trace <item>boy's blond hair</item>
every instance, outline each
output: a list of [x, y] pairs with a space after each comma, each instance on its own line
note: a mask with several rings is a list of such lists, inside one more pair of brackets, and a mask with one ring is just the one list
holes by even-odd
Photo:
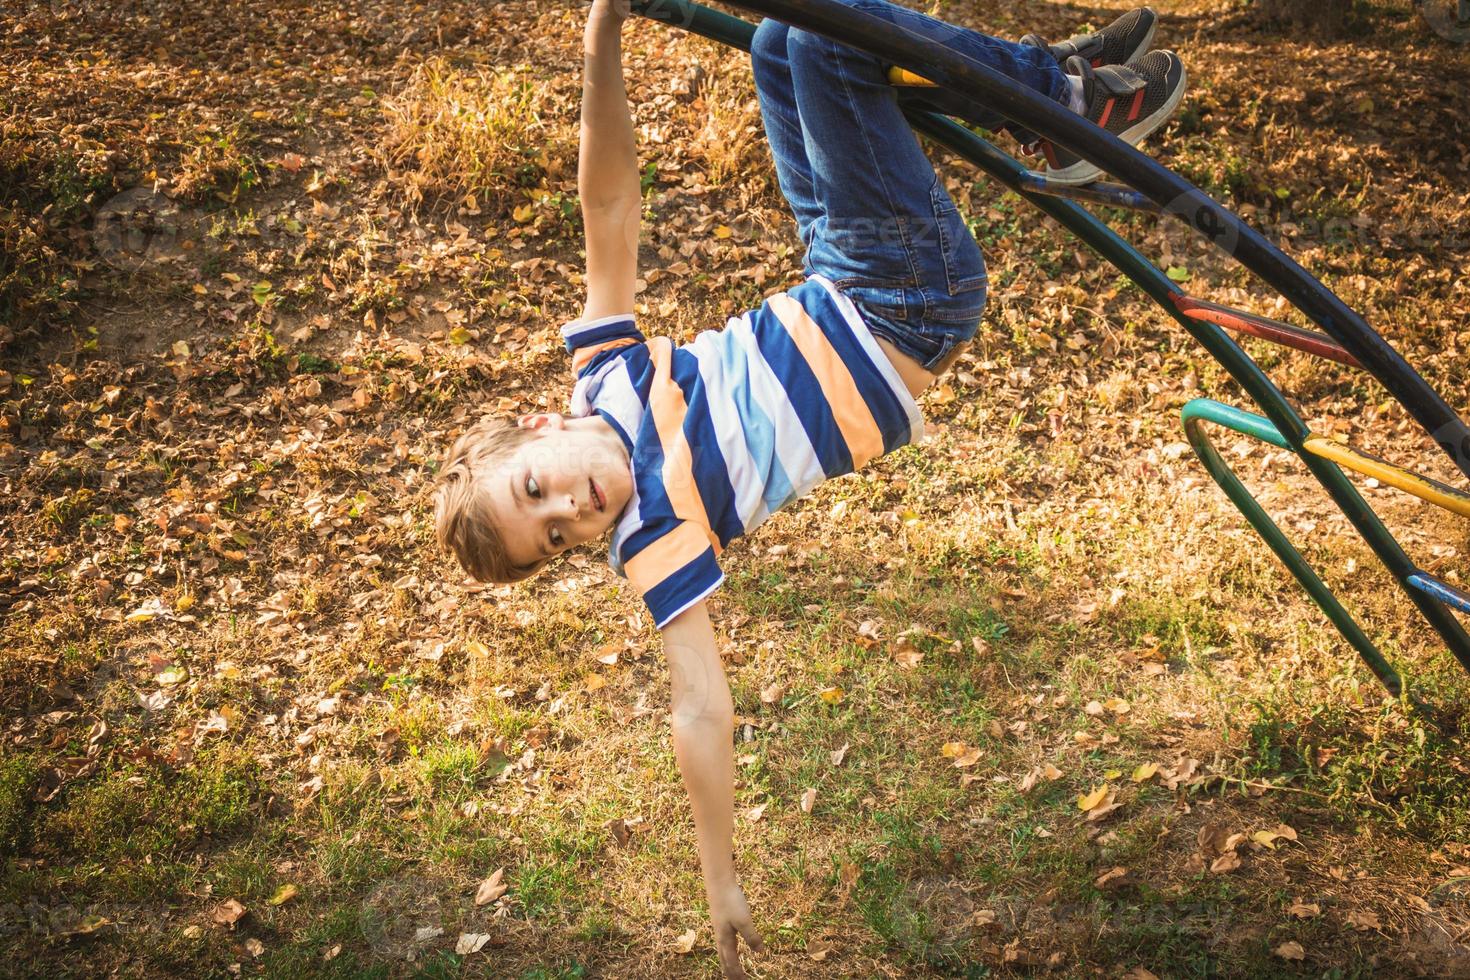
[[446, 455], [433, 493], [436, 533], [440, 545], [455, 555], [466, 572], [480, 582], [510, 583], [523, 580], [535, 574], [548, 563], [549, 558], [527, 565], [513, 565], [507, 556], [502, 536], [492, 517], [483, 480], [496, 463], [522, 445], [539, 437], [539, 433], [502, 418], [485, 418], [475, 424], [456, 440]]

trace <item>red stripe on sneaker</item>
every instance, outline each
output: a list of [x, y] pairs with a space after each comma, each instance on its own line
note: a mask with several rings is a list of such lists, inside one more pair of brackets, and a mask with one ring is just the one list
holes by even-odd
[[1140, 89], [1135, 95], [1131, 109], [1127, 117], [1127, 121], [1133, 121], [1139, 116], [1144, 99], [1146, 89]]
[[1056, 156], [1053, 144], [1049, 141], [1045, 141], [1040, 144], [1043, 154], [1049, 165], [1052, 169], [1059, 169], [1059, 165]]
[[1106, 127], [1107, 123], [1116, 101], [1115, 97], [1109, 99], [1097, 123], [1098, 127]]

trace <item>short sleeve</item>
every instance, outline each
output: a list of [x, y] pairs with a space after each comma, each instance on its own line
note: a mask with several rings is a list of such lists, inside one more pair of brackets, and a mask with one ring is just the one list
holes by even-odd
[[606, 317], [590, 321], [575, 321], [562, 326], [561, 331], [567, 350], [572, 356], [573, 375], [579, 379], [595, 371], [608, 358], [622, 348], [644, 343], [646, 339], [637, 327], [633, 315], [627, 314]]
[[722, 583], [724, 578], [708, 531], [692, 521], [671, 520], [657, 525], [640, 527], [621, 543], [621, 570], [641, 594], [653, 617], [657, 628], [661, 629], [683, 612], [715, 591]]

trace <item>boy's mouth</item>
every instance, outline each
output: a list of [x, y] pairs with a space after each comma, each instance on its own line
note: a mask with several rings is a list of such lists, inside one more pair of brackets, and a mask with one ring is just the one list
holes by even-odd
[[589, 485], [593, 502], [596, 509], [600, 512], [604, 510], [606, 501], [595, 482], [589, 478]]

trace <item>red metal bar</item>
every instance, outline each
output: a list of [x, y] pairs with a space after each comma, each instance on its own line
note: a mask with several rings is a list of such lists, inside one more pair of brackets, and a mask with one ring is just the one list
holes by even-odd
[[1305, 352], [1352, 367], [1361, 368], [1360, 362], [1339, 344], [1327, 335], [1283, 322], [1190, 297], [1181, 293], [1174, 296], [1174, 303], [1183, 315], [1263, 339], [1276, 344]]

